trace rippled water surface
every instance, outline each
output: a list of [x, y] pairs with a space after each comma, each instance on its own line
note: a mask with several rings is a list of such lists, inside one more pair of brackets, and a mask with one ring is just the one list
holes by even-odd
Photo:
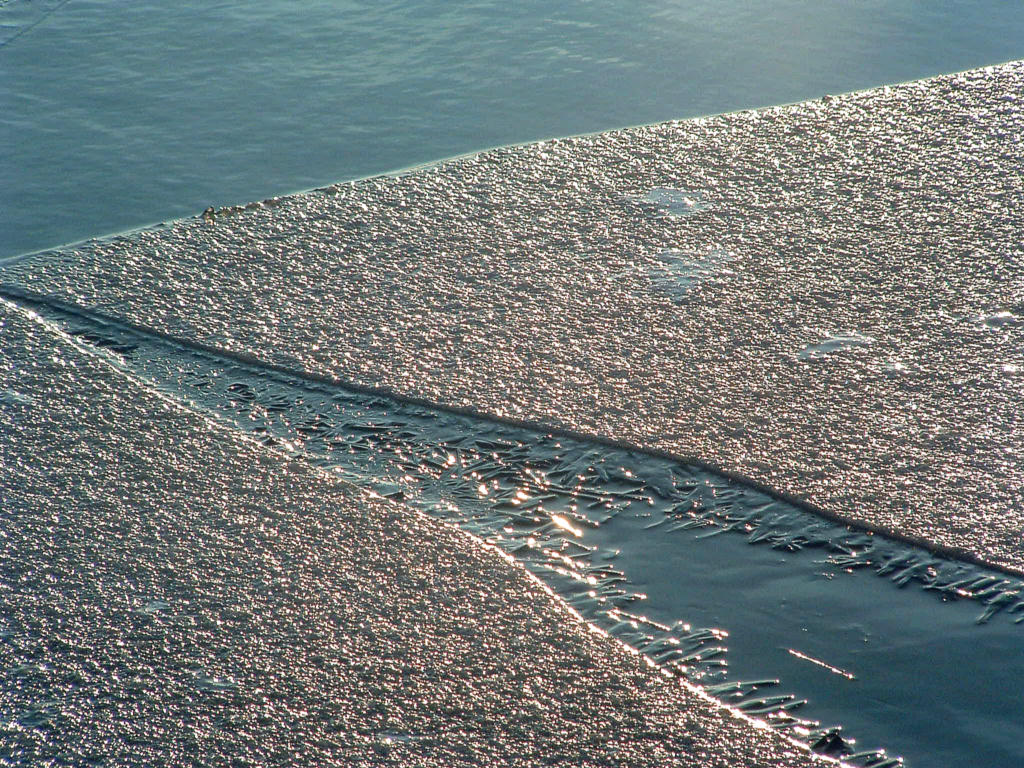
[[292, 3], [270, 0], [237, 4], [135, 2], [120, 4], [58, 0], [6, 0], [0, 11], [0, 257], [198, 212], [208, 206], [242, 202], [497, 145], [803, 99], [1008, 60], [1024, 55], [1024, 11], [1017, 4], [986, 0], [968, 4], [895, 1], [809, 3], [789, 0], [764, 7], [739, 0], [720, 2], [573, 0], [558, 3], [425, 0], [404, 3], [351, 0]]

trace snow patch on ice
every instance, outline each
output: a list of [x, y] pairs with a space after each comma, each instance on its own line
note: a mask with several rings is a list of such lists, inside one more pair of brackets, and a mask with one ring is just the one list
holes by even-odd
[[870, 346], [875, 340], [871, 337], [852, 331], [854, 332], [839, 332], [831, 335], [820, 342], [808, 345], [797, 354], [800, 361], [808, 362], [820, 360], [838, 352], [858, 347]]

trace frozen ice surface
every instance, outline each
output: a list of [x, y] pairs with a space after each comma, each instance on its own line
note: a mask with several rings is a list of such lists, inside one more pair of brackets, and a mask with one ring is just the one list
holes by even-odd
[[0, 618], [0, 670], [0, 761], [6, 765], [85, 764], [248, 765], [575, 765], [800, 766], [817, 764], [813, 757], [656, 674], [612, 639], [592, 632], [524, 573], [464, 534], [266, 450], [138, 385], [21, 310], [0, 302], [0, 390], [15, 388], [33, 398], [0, 401]]
[[[1024, 735], [1016, 705], [1024, 664], [1020, 654], [1023, 582], [827, 521], [726, 477], [665, 458], [400, 401], [180, 343], [79, 310], [32, 301], [31, 309], [147, 386], [266, 445], [467, 530], [498, 547], [542, 581], [586, 619], [644, 655], [665, 673], [696, 682], [724, 701], [833, 756], [848, 754], [851, 766], [877, 766], [876, 744], [907, 759], [909, 765], [1013, 765], [1020, 761]], [[946, 703], [943, 718], [934, 717], [934, 702]], [[829, 725], [842, 724], [841, 738]], [[162, 610], [157, 601], [142, 610]]]
[[[564, 427], [694, 456], [810, 501], [826, 512], [956, 550], [1017, 571], [1024, 571], [1021, 401], [1024, 378], [1006, 372], [1023, 364], [1022, 326], [975, 319], [1024, 312], [1023, 135], [1024, 63], [1014, 63], [793, 105], [491, 151], [399, 177], [378, 178], [248, 206], [9, 265], [0, 280], [79, 303], [171, 334], [435, 401]], [[730, 274], [694, 283], [681, 299], [658, 289], [666, 250], [699, 256], [715, 249], [735, 255]], [[665, 216], [636, 202], [653, 189], [701, 190], [706, 208], [693, 215]], [[825, 330], [854, 330], [874, 343], [834, 350], [809, 364], [797, 356]]]

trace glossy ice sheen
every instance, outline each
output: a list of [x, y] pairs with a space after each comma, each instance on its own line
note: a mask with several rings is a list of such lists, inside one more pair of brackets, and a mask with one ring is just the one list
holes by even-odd
[[1024, 7], [999, 0], [964, 2], [775, 0], [768, 8], [742, 0], [708, 2], [595, 0], [497, 2], [493, 0], [305, 0], [251, 0], [245, 3], [133, 0], [130, 4], [63, 0], [3, 0], [0, 14], [0, 257], [183, 216], [205, 209], [396, 169], [493, 146], [802, 99], [1004, 61], [1024, 55]]
[[[379, 178], [252, 205], [10, 265], [0, 280], [69, 299], [186, 338], [438, 402], [536, 421], [695, 456], [811, 501], [827, 512], [952, 548], [1012, 569], [1024, 570], [1024, 473], [1021, 469], [1022, 325], [995, 319], [1024, 314], [1024, 233], [1021, 225], [1024, 64], [1011, 64], [802, 104], [497, 150], [396, 178]], [[682, 300], [663, 291], [664, 253], [671, 249], [703, 259], [720, 249], [736, 256], [728, 268], [694, 284]], [[662, 216], [639, 198], [658, 188], [700, 191], [708, 207], [690, 216]], [[803, 361], [799, 353], [836, 332], [874, 340]]]
[[851, 768], [879, 768], [896, 752], [912, 766], [1014, 765], [1024, 757], [1024, 734], [1017, 708], [1024, 671], [1023, 582], [821, 520], [818, 516], [707, 469], [609, 445], [440, 410], [260, 365], [210, 349], [202, 350], [74, 308], [32, 302], [31, 308], [149, 386], [279, 450], [468, 530], [508, 553], [589, 621], [646, 656], [665, 673], [695, 682], [726, 702], [828, 755], [845, 756]]
[[655, 673], [614, 641], [590, 631], [525, 574], [466, 535], [253, 444], [143, 388], [4, 302], [0, 306], [0, 391], [21, 393], [0, 399], [0, 668], [5, 673], [0, 704], [0, 760], [6, 765], [87, 764], [418, 766], [588, 764], [719, 766], [811, 766], [811, 757]]

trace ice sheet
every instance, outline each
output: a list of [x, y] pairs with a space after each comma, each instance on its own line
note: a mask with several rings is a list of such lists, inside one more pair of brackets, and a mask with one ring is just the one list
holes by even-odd
[[1020, 761], [1024, 735], [1016, 707], [1024, 674], [1021, 581], [842, 526], [704, 468], [568, 435], [533, 430], [363, 391], [169, 339], [85, 311], [36, 302], [31, 308], [145, 385], [268, 446], [472, 532], [497, 546], [591, 622], [647, 657], [666, 674], [694, 681], [713, 695], [814, 748], [847, 759], [850, 766], [881, 768], [894, 752], [913, 766], [1013, 765]]
[[493, 765], [594, 764], [733, 766], [814, 764], [809, 756], [653, 672], [613, 640], [590, 631], [524, 573], [464, 534], [259, 447], [139, 386], [24, 312], [3, 304], [0, 309], [0, 397], [0, 563], [0, 664], [6, 680], [0, 700], [0, 755], [7, 764], [86, 763], [100, 759], [119, 764]]
[[[1024, 280], [1020, 203], [1024, 195], [1021, 98], [1024, 68], [1020, 62], [790, 106], [497, 150], [398, 178], [380, 178], [235, 209], [13, 265], [1, 279], [44, 294], [52, 293], [175, 335], [443, 403], [545, 423], [691, 455], [807, 500], [829, 513], [953, 549], [1007, 568], [1024, 570], [1021, 451], [1022, 326], [978, 319], [1021, 315]], [[666, 251], [704, 265], [729, 264], [672, 296], [664, 290]], [[665, 215], [648, 196], [676, 189], [701, 202], [683, 215]], [[805, 353], [824, 342], [828, 353]]]

